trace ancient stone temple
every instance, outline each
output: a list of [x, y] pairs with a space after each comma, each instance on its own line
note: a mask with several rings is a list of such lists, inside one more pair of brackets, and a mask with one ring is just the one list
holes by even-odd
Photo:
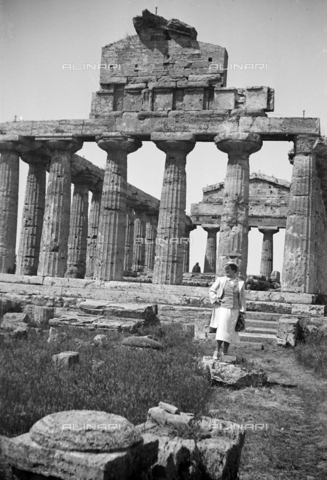
[[[262, 233], [263, 237], [261, 256], [260, 274], [269, 278], [273, 270], [273, 235], [279, 232], [280, 229], [285, 229], [287, 217], [289, 209], [290, 183], [286, 181], [258, 173], [254, 173], [250, 175], [249, 184], [249, 208], [248, 225], [249, 229], [256, 228]], [[194, 225], [200, 225], [207, 233], [207, 239], [204, 266], [204, 272], [209, 273], [216, 272], [216, 263], [217, 249], [216, 236], [220, 229], [223, 211], [225, 184], [222, 182], [217, 184], [211, 185], [203, 188], [203, 201], [197, 204], [191, 204], [191, 219]]]
[[[280, 228], [286, 228], [283, 280], [282, 289], [291, 292], [326, 293], [326, 274], [323, 266], [327, 248], [326, 221], [327, 187], [326, 173], [327, 139], [321, 137], [319, 118], [272, 118], [267, 115], [274, 110], [274, 90], [266, 86], [227, 88], [227, 52], [223, 47], [197, 41], [196, 29], [176, 20], [167, 20], [146, 10], [133, 20], [137, 34], [106, 46], [102, 50], [100, 88], [93, 96], [90, 119], [9, 122], [0, 124], [0, 195], [2, 208], [0, 214], [0, 273], [13, 272], [17, 223], [18, 173], [20, 159], [29, 165], [22, 231], [17, 263], [17, 273], [33, 275], [60, 277], [66, 276], [85, 277], [106, 281], [122, 280], [124, 270], [153, 269], [153, 284], [180, 284], [188, 262], [188, 237], [193, 227], [186, 217], [186, 158], [197, 142], [212, 142], [228, 156], [226, 177], [215, 214], [220, 223], [200, 223], [208, 232], [206, 267], [220, 275], [226, 258], [238, 262], [241, 279], [246, 277], [249, 227], [254, 226], [262, 230], [264, 247], [262, 269], [268, 276], [272, 261], [272, 235]], [[251, 184], [249, 174], [250, 156], [260, 150], [263, 142], [292, 141], [295, 148], [289, 158], [293, 165], [293, 176], [289, 191], [288, 212], [282, 214], [283, 226], [275, 216], [273, 222], [253, 223]], [[132, 205], [133, 187], [127, 184], [127, 155], [141, 148], [145, 141], [152, 141], [166, 156], [160, 204], [142, 192], [143, 200], [137, 205]], [[94, 142], [107, 153], [106, 169], [102, 176], [75, 155], [82, 148], [83, 142]], [[218, 227], [220, 232], [219, 246], [214, 245]], [[93, 194], [89, 216], [88, 191]], [[50, 174], [45, 194], [45, 170]], [[269, 204], [261, 218], [268, 218]], [[71, 204], [71, 183], [75, 184]]]

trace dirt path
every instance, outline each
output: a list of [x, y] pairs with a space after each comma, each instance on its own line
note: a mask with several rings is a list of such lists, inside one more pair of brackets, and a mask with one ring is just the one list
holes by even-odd
[[265, 350], [243, 353], [246, 360], [253, 363], [254, 368], [261, 368], [273, 379], [295, 387], [272, 385], [260, 388], [247, 388], [235, 391], [224, 388], [215, 388], [210, 408], [215, 409], [221, 418], [245, 425], [246, 433], [240, 468], [240, 480], [327, 480], [327, 381], [317, 377], [309, 370], [303, 368], [296, 360], [294, 350], [267, 344]]

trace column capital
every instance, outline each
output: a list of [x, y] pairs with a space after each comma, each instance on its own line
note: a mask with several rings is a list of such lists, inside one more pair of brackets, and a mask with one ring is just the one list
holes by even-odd
[[135, 138], [127, 136], [117, 132], [112, 132], [114, 133], [109, 133], [101, 135], [96, 137], [96, 141], [99, 147], [105, 151], [120, 150], [126, 151], [127, 154], [132, 153], [139, 149], [142, 145], [141, 141]]
[[20, 135], [0, 135], [0, 152], [6, 151], [11, 152], [21, 153], [28, 152], [32, 150], [36, 150], [42, 146], [34, 141], [26, 138]]
[[50, 152], [42, 151], [41, 149], [36, 151], [25, 153], [21, 155], [21, 159], [26, 163], [30, 165], [34, 165], [38, 164], [39, 165], [43, 165], [47, 168], [51, 160], [49, 153]]
[[316, 139], [315, 143], [313, 147], [313, 152], [317, 154], [318, 156], [323, 157], [327, 157], [327, 137], [321, 137], [317, 139]]
[[195, 145], [195, 138], [193, 134], [189, 134], [163, 133], [157, 133], [155, 132], [151, 134], [151, 140], [155, 143], [158, 148], [166, 153], [177, 152], [182, 152], [186, 154], [190, 153], [193, 149]]
[[218, 233], [220, 230], [220, 226], [212, 225], [201, 225], [203, 229], [204, 230], [208, 233], [210, 232], [214, 233]]
[[72, 154], [81, 149], [83, 145], [82, 141], [73, 136], [53, 135], [38, 137], [37, 140], [41, 142], [42, 145], [52, 153], [57, 150], [61, 150]]
[[297, 135], [294, 140], [294, 150], [293, 148], [294, 155], [308, 155], [313, 153], [313, 149], [317, 140], [317, 136], [305, 135]]
[[273, 235], [279, 232], [279, 227], [260, 227], [262, 228], [258, 228], [259, 232], [263, 234], [267, 233], [271, 233]]
[[185, 234], [189, 234], [189, 233], [197, 228], [197, 225], [191, 224], [192, 225], [186, 224], [185, 227]]
[[262, 141], [261, 136], [257, 134], [247, 133], [235, 133], [231, 134], [227, 133], [222, 133], [224, 134], [219, 134], [213, 139], [218, 149], [226, 153], [234, 155], [242, 155], [244, 154], [249, 155], [256, 152], [260, 150], [262, 146]]

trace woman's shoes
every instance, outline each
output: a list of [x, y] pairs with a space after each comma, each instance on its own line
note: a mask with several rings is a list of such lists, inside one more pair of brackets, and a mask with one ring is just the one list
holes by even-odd
[[224, 356], [224, 353], [223, 352], [219, 352], [215, 350], [213, 356], [213, 360], [216, 361], [222, 361]]

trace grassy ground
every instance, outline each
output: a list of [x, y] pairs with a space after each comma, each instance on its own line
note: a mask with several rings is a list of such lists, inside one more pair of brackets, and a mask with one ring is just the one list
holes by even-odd
[[[174, 404], [183, 411], [193, 412], [197, 415], [205, 413], [210, 393], [210, 388], [202, 371], [197, 367], [198, 349], [181, 328], [177, 326], [173, 329], [162, 328], [159, 333], [165, 348], [161, 351], [146, 349], [134, 349], [122, 346], [120, 341], [113, 340], [105, 347], [93, 346], [84, 342], [92, 340], [95, 334], [79, 330], [67, 329], [68, 337], [58, 345], [46, 343], [47, 335], [30, 335], [27, 340], [12, 340], [2, 345], [0, 356], [0, 435], [13, 436], [27, 432], [37, 420], [53, 412], [74, 409], [86, 409], [112, 412], [123, 416], [136, 425], [145, 421], [148, 409], [163, 401]], [[53, 366], [51, 359], [54, 354], [64, 351], [75, 351], [80, 350], [80, 362], [69, 371], [62, 371]]]
[[[215, 416], [245, 425], [246, 431], [245, 443], [242, 453], [240, 469], [240, 480], [327, 480], [327, 381], [315, 373], [312, 368], [304, 367], [297, 358], [305, 359], [305, 355], [302, 350], [305, 346], [298, 347], [294, 350], [266, 343], [263, 351], [248, 352], [243, 355], [251, 366], [262, 368], [277, 381], [298, 385], [292, 388], [274, 385], [258, 388], [249, 387], [238, 391], [227, 389], [214, 389], [209, 407], [217, 412]], [[208, 355], [214, 348], [208, 342], [207, 350]], [[316, 350], [316, 357], [323, 355], [324, 347], [320, 354]]]
[[[68, 330], [68, 338], [59, 345], [46, 344], [47, 335], [30, 336], [29, 340], [11, 341], [2, 346], [0, 354], [0, 434], [14, 436], [27, 431], [39, 419], [51, 412], [70, 409], [86, 409], [103, 410], [123, 415], [135, 424], [142, 423], [149, 408], [157, 405], [160, 400], [174, 404], [184, 411], [206, 414], [211, 410], [214, 417], [236, 422], [245, 426], [246, 434], [240, 468], [240, 480], [300, 480], [327, 479], [327, 380], [321, 377], [326, 374], [325, 343], [315, 344], [314, 356], [312, 345], [301, 346], [293, 350], [266, 343], [263, 351], [246, 351], [242, 356], [244, 362], [251, 366], [261, 368], [274, 378], [296, 386], [292, 388], [273, 384], [258, 388], [249, 387], [238, 391], [219, 387], [210, 388], [202, 371], [197, 368], [197, 361], [203, 355], [212, 354], [214, 347], [213, 342], [193, 342], [180, 327], [173, 330], [163, 327], [161, 331], [153, 332], [165, 346], [163, 351], [124, 348], [114, 339], [105, 347], [95, 347], [81, 342], [90, 340], [88, 332]], [[79, 348], [81, 363], [69, 372], [58, 372], [51, 364], [52, 354]], [[95, 362], [105, 362], [98, 368], [94, 368]]]

